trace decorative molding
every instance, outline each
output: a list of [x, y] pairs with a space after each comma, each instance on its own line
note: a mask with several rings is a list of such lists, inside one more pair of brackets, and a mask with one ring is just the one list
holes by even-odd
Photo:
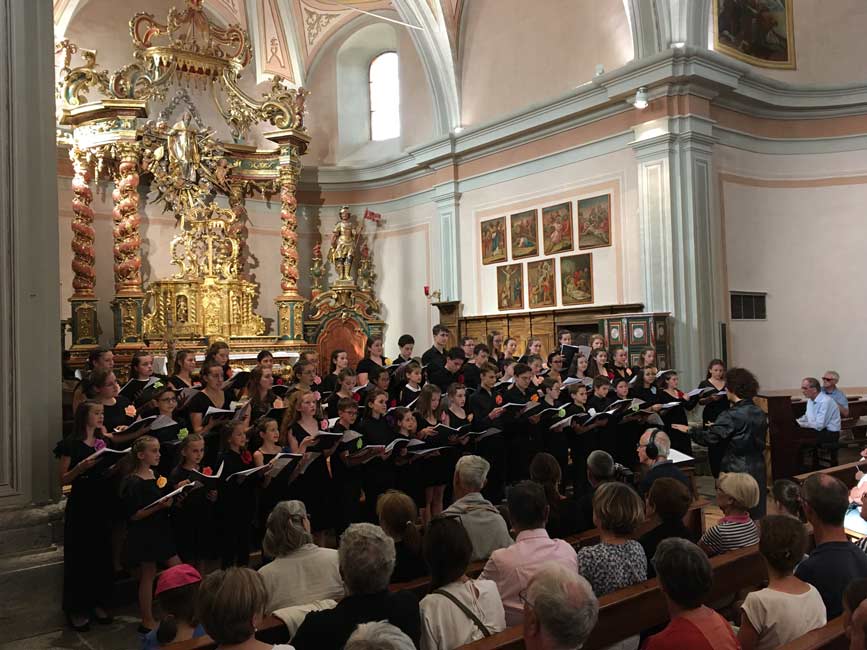
[[308, 50], [312, 49], [317, 40], [325, 33], [333, 21], [341, 17], [341, 13], [329, 13], [313, 11], [305, 5], [301, 5], [304, 17], [304, 32]]

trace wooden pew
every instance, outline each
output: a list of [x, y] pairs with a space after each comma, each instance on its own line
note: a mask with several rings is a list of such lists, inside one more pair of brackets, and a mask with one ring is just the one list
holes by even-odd
[[[657, 579], [652, 579], [625, 589], [619, 590], [600, 598], [599, 620], [590, 637], [583, 647], [586, 650], [597, 650], [639, 633], [646, 629], [666, 623], [668, 619], [667, 607]], [[710, 560], [714, 575], [714, 586], [705, 602], [713, 602], [741, 589], [762, 584], [767, 578], [766, 569], [756, 545], [718, 556]], [[521, 626], [515, 626], [490, 637], [463, 646], [458, 650], [524, 650], [524, 645]]]
[[[270, 614], [264, 618], [255, 635], [257, 639], [266, 643], [276, 644], [279, 643], [288, 643], [289, 639], [289, 634], [282, 620]], [[162, 646], [163, 650], [217, 650], [217, 645], [208, 635], [198, 638], [180, 642], [173, 643]]]
[[802, 485], [806, 479], [813, 474], [826, 474], [839, 479], [850, 489], [856, 485], [857, 481], [855, 478], [855, 474], [858, 469], [858, 462], [844, 464], [829, 468], [822, 469], [797, 475], [793, 477], [794, 481]]
[[808, 633], [786, 644], [779, 646], [777, 650], [848, 650], [850, 646], [845, 634], [842, 616], [830, 621], [824, 626]]

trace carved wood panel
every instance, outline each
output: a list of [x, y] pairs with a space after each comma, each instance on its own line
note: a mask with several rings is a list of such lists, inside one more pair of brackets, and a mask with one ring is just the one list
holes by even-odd
[[346, 350], [349, 358], [349, 366], [355, 368], [364, 355], [364, 348], [367, 336], [362, 328], [354, 319], [333, 319], [327, 323], [317, 341], [318, 354], [320, 362], [320, 376], [327, 374], [330, 364], [330, 356], [333, 350], [340, 349]]

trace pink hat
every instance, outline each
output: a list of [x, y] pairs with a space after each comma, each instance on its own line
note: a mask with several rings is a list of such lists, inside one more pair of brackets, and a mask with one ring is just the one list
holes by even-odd
[[163, 571], [158, 578], [155, 593], [157, 596], [162, 592], [190, 585], [201, 581], [201, 576], [198, 570], [189, 564], [180, 564], [171, 567]]

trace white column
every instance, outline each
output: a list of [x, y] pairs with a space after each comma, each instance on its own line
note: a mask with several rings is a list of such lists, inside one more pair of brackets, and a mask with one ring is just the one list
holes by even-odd
[[436, 195], [434, 199], [436, 203], [439, 217], [441, 250], [441, 281], [442, 301], [460, 300], [459, 291], [460, 268], [459, 263], [460, 258], [459, 241], [459, 208], [460, 194], [454, 181], [435, 188]]
[[0, 0], [0, 143], [0, 267], [0, 447], [0, 508], [46, 502], [58, 494], [55, 465], [50, 454], [54, 443], [61, 438], [61, 352], [59, 336], [59, 249], [54, 102], [53, 39], [53, 9], [51, 0]]
[[711, 121], [693, 117], [665, 120], [636, 129], [636, 140], [633, 145], [638, 163], [640, 217], [642, 245], [642, 265], [645, 293], [645, 308], [649, 311], [670, 311], [673, 318], [674, 365], [682, 374], [682, 385], [693, 387], [701, 380], [707, 362], [719, 354], [720, 346], [716, 334], [719, 317], [715, 271], [717, 267], [719, 228], [717, 211], [711, 201], [713, 180]]
[[676, 44], [681, 44], [707, 48], [711, 0], [623, 0], [629, 17], [634, 45], [635, 59], [644, 58], [665, 50]]

